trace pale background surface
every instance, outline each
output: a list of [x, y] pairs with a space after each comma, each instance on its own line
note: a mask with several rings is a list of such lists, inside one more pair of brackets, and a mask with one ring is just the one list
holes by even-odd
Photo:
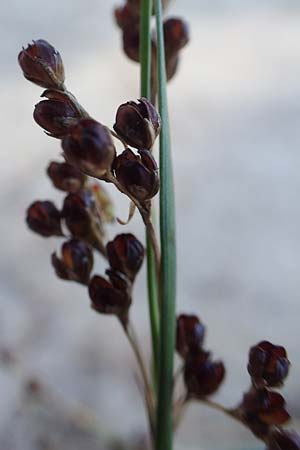
[[[217, 397], [229, 405], [235, 404], [248, 384], [246, 365], [248, 347], [264, 338], [287, 346], [293, 366], [285, 392], [292, 415], [300, 417], [299, 377], [300, 373], [299, 329], [300, 255], [300, 130], [300, 1], [180, 0], [173, 2], [172, 14], [183, 15], [191, 24], [192, 41], [184, 52], [181, 70], [169, 89], [176, 183], [178, 232], [178, 310], [199, 313], [208, 327], [207, 346], [218, 357], [224, 358], [228, 371], [227, 381]], [[1, 5], [0, 30], [1, 76], [0, 94], [1, 154], [1, 204], [0, 345], [15, 349], [27, 373], [38, 376], [53, 392], [56, 400], [47, 405], [45, 416], [30, 409], [21, 396], [21, 379], [4, 370], [0, 370], [0, 447], [4, 450], [54, 449], [64, 433], [64, 448], [100, 449], [95, 438], [77, 436], [68, 422], [60, 419], [57, 408], [71, 409], [78, 402], [95, 411], [100, 420], [101, 430], [126, 438], [145, 429], [143, 406], [132, 378], [134, 363], [129, 349], [114, 319], [97, 316], [89, 310], [87, 297], [82, 287], [57, 280], [50, 266], [49, 254], [60, 246], [57, 239], [44, 240], [26, 230], [23, 213], [31, 200], [55, 198], [59, 204], [63, 196], [53, 190], [44, 173], [46, 163], [60, 153], [58, 141], [47, 138], [33, 122], [32, 111], [42, 90], [23, 79], [16, 62], [18, 50], [33, 38], [45, 37], [59, 49], [65, 62], [68, 87], [91, 114], [103, 123], [112, 124], [117, 106], [124, 101], [138, 97], [138, 68], [121, 53], [119, 31], [112, 25], [111, 10], [118, 1], [107, 0], [38, 1], [4, 0]], [[199, 449], [200, 436], [203, 449], [262, 448], [249, 433], [218, 414], [195, 405], [190, 408], [177, 438], [178, 448]], [[148, 349], [148, 329], [143, 270], [137, 284], [133, 313], [139, 333]], [[125, 218], [127, 205], [118, 194], [113, 194], [118, 215]], [[128, 228], [143, 239], [143, 228], [136, 217]], [[53, 441], [48, 448], [43, 437], [50, 434]], [[99, 258], [99, 274], [105, 268]], [[111, 230], [111, 237], [118, 232], [116, 227]]]

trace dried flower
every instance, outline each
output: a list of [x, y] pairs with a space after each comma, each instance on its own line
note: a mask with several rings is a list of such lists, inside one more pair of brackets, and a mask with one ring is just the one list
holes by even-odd
[[160, 117], [154, 106], [144, 98], [140, 98], [138, 102], [130, 101], [120, 106], [117, 111], [114, 129], [119, 136], [129, 145], [139, 149], [151, 149], [155, 140], [159, 133], [161, 124]]
[[139, 240], [135, 238], [132, 234], [120, 234], [115, 237], [114, 240], [108, 243], [106, 248], [108, 258], [111, 268], [120, 272], [124, 274], [133, 282], [137, 273], [139, 270], [142, 264], [144, 256], [144, 250], [143, 246]]
[[243, 414], [243, 419], [255, 435], [261, 438], [265, 438], [269, 430], [269, 426], [274, 425], [281, 425], [289, 420], [290, 416], [285, 408], [285, 399], [278, 393], [265, 388], [259, 389], [253, 388], [244, 395], [240, 409]]
[[253, 382], [257, 385], [262, 385], [266, 384], [270, 386], [281, 386], [288, 373], [290, 364], [288, 360], [286, 351], [284, 347], [275, 345], [267, 341], [263, 341], [250, 349], [249, 356], [248, 370]]
[[80, 240], [72, 239], [62, 244], [61, 250], [61, 258], [57, 257], [56, 253], [52, 253], [52, 264], [58, 277], [66, 280], [75, 281], [84, 284], [88, 284], [93, 266], [93, 254], [89, 246]]
[[215, 393], [220, 386], [225, 376], [225, 369], [224, 364], [220, 361], [215, 362], [210, 359], [210, 352], [199, 351], [198, 353], [192, 354], [187, 358], [184, 370], [184, 379], [189, 396], [194, 397], [203, 397]]
[[114, 14], [117, 25], [123, 30], [126, 29], [134, 24], [134, 25], [138, 25], [139, 21], [139, 10], [137, 11], [128, 4], [125, 4], [124, 6], [118, 7], [114, 10]]
[[123, 292], [126, 292], [129, 297], [131, 296], [132, 284], [125, 274], [114, 269], [107, 269], [105, 272], [108, 276], [113, 287]]
[[110, 170], [116, 154], [115, 146], [114, 146], [110, 132], [105, 126], [92, 119], [81, 119], [77, 124], [71, 127], [69, 135], [63, 138], [62, 145], [66, 159], [69, 163], [88, 175], [98, 178], [101, 178]]
[[45, 237], [56, 236], [63, 236], [61, 225], [61, 214], [60, 212], [51, 201], [36, 201], [31, 204], [27, 210], [27, 214], [26, 221], [29, 228], [33, 231]]
[[51, 90], [46, 90], [42, 96], [48, 98], [48, 100], [44, 100], [38, 103], [35, 107], [33, 115], [34, 119], [40, 126], [46, 130], [48, 135], [57, 138], [61, 138], [67, 135], [71, 126], [76, 124], [80, 117], [80, 115], [78, 111], [67, 95], [62, 92], [59, 92]]
[[288, 431], [278, 428], [272, 430], [268, 438], [266, 450], [300, 450], [300, 435], [293, 431]]
[[62, 216], [65, 220], [66, 225], [74, 237], [84, 240], [102, 252], [102, 247], [103, 231], [100, 217], [96, 208], [94, 200], [90, 192], [86, 191], [79, 191], [81, 192], [67, 195], [64, 201], [62, 212]]
[[139, 150], [139, 155], [135, 155], [130, 149], [126, 149], [116, 159], [114, 167], [117, 179], [128, 191], [133, 197], [142, 202], [150, 199], [156, 195], [159, 189], [159, 184], [158, 169], [155, 161], [151, 153], [146, 150]]
[[59, 52], [50, 44], [44, 40], [40, 39], [36, 41], [33, 41], [33, 44], [29, 44], [27, 48], [21, 51], [18, 56], [18, 61], [21, 68], [26, 79], [42, 87], [47, 88], [62, 89], [65, 77], [63, 63]]
[[179, 59], [180, 50], [187, 44], [189, 40], [189, 36], [188, 25], [182, 19], [178, 18], [170, 18], [164, 22], [165, 53], [166, 65], [167, 80], [172, 79], [176, 72], [179, 64]]
[[178, 51], [188, 44], [189, 40], [189, 32], [187, 23], [180, 18], [169, 18], [163, 23], [163, 27], [165, 43], [166, 51], [174, 50]]
[[52, 161], [49, 165], [47, 169], [47, 173], [55, 187], [60, 190], [72, 193], [76, 193], [83, 188], [85, 180], [85, 176], [81, 172], [71, 165], [65, 162], [56, 162]]
[[[100, 313], [107, 314], [113, 314], [118, 316], [122, 321], [127, 322], [128, 311], [131, 303], [131, 297], [128, 292], [129, 291], [123, 289], [121, 290], [113, 286], [113, 284], [102, 277], [95, 275], [91, 280], [89, 286], [89, 294], [92, 304], [93, 309]], [[119, 277], [119, 283], [122, 278]]]
[[187, 358], [189, 354], [197, 352], [201, 349], [204, 339], [205, 333], [205, 327], [200, 321], [198, 317], [193, 315], [187, 315], [181, 314], [177, 319], [176, 347], [177, 352], [184, 358]]
[[139, 51], [140, 43], [140, 35], [139, 28], [138, 24], [134, 23], [132, 25], [125, 28], [122, 33], [123, 49], [124, 53], [128, 56], [127, 57], [135, 62], [139, 62], [140, 60], [140, 55]]

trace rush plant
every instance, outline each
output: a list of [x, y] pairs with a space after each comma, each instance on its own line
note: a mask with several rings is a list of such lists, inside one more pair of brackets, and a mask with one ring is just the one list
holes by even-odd
[[[278, 392], [288, 374], [290, 365], [285, 348], [266, 341], [261, 342], [250, 349], [248, 367], [251, 382], [250, 387], [236, 407], [228, 408], [214, 402], [211, 397], [219, 388], [225, 377], [225, 363], [213, 358], [211, 352], [206, 349], [204, 324], [196, 315], [180, 314], [176, 320], [175, 309], [176, 287], [176, 257], [175, 212], [171, 146], [167, 96], [167, 83], [177, 72], [182, 50], [189, 41], [188, 25], [178, 17], [164, 18], [168, 1], [156, 0], [128, 0], [114, 11], [115, 20], [120, 30], [124, 52], [131, 59], [140, 64], [140, 98], [118, 106], [114, 126], [105, 125], [92, 118], [66, 87], [63, 62], [59, 52], [49, 43], [41, 39], [34, 41], [20, 52], [18, 59], [25, 78], [43, 88], [42, 99], [34, 108], [34, 119], [49, 136], [59, 139], [63, 153], [63, 160], [49, 162], [47, 174], [55, 187], [64, 193], [62, 205], [59, 209], [49, 200], [35, 200], [27, 210], [26, 220], [30, 229], [44, 237], [57, 237], [63, 240], [60, 251], [52, 254], [51, 261], [58, 278], [79, 283], [85, 286], [94, 313], [115, 315], [132, 347], [140, 372], [149, 425], [149, 445], [156, 450], [172, 450], [174, 433], [187, 406], [193, 401], [212, 407], [240, 422], [265, 444], [267, 450], [300, 450], [300, 436], [281, 427], [290, 419], [283, 396]], [[133, 286], [146, 254], [147, 262], [148, 301], [152, 348], [152, 361], [146, 361], [136, 335], [130, 312], [133, 299]], [[114, 185], [117, 190], [129, 199], [129, 220], [123, 223], [126, 230], [107, 243], [105, 229], [114, 219], [110, 200], [105, 190], [105, 183]], [[126, 229], [135, 211], [139, 213], [145, 228], [145, 246]], [[94, 274], [94, 252], [99, 252], [108, 264], [105, 274]], [[159, 234], [154, 223], [154, 201], [155, 196], [159, 196]], [[155, 159], [153, 148], [159, 137], [159, 161]], [[180, 365], [174, 369], [173, 359], [176, 350], [181, 359]], [[156, 24], [152, 31], [152, 15]]]

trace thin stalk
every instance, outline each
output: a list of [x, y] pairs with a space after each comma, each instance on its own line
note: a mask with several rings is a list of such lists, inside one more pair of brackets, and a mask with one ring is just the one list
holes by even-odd
[[[246, 422], [244, 420], [239, 408], [228, 408], [206, 397], [196, 398], [195, 399], [197, 402], [201, 402], [207, 406], [220, 412], [243, 424], [244, 426], [248, 427]], [[174, 430], [176, 430], [188, 405], [190, 404], [194, 397], [190, 397], [186, 392], [183, 396], [178, 399], [174, 405]]]
[[144, 388], [145, 399], [147, 407], [148, 414], [149, 424], [151, 431], [151, 435], [154, 436], [154, 420], [153, 422], [154, 405], [151, 386], [148, 377], [147, 370], [144, 363], [144, 359], [141, 352], [135, 332], [130, 322], [125, 323], [121, 320], [120, 322], [122, 326], [134, 353], [140, 370], [143, 382]]
[[107, 173], [105, 177], [105, 181], [109, 182], [115, 185], [118, 190], [129, 198], [135, 205], [138, 209], [145, 225], [148, 233], [149, 238], [151, 242], [154, 254], [155, 265], [155, 269], [158, 275], [159, 274], [160, 266], [160, 253], [155, 231], [148, 209], [145, 209], [145, 207], [126, 190], [112, 173]]
[[[147, 272], [148, 295], [148, 299], [150, 323], [152, 343], [153, 363], [153, 383], [154, 387], [157, 386], [158, 370], [159, 333], [159, 319], [158, 296], [158, 282], [155, 257], [155, 251], [152, 244], [151, 236], [149, 235], [149, 231], [146, 231]], [[151, 26], [152, 0], [142, 0], [141, 4], [140, 25], [140, 79], [141, 83], [140, 92], [141, 96], [151, 100]]]
[[172, 450], [173, 446], [172, 413], [173, 373], [173, 365], [175, 341], [175, 309], [176, 287], [176, 259], [175, 236], [175, 205], [173, 179], [170, 136], [167, 102], [164, 39], [162, 19], [162, 0], [154, 0], [156, 19], [157, 43], [157, 69], [158, 91], [158, 101], [162, 124], [160, 139], [160, 226], [161, 248], [160, 292], [161, 300], [159, 374], [158, 399], [157, 414], [156, 450]]

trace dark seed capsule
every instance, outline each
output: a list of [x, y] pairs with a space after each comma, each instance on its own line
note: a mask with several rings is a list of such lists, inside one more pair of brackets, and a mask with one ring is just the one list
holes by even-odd
[[47, 173], [53, 184], [57, 189], [68, 192], [72, 193], [76, 193], [83, 187], [85, 180], [84, 174], [71, 165], [65, 162], [51, 162], [47, 169]]
[[56, 253], [52, 253], [52, 264], [58, 277], [66, 280], [75, 281], [84, 284], [88, 284], [93, 266], [93, 254], [89, 246], [80, 240], [72, 239], [63, 244], [61, 248], [61, 258], [57, 257]]
[[21, 51], [18, 56], [18, 61], [25, 77], [30, 81], [45, 88], [61, 89], [63, 85], [65, 77], [63, 63], [59, 52], [50, 44], [44, 40], [40, 39], [35, 41], [26, 48]]
[[194, 353], [200, 350], [202, 346], [204, 340], [205, 332], [205, 327], [200, 321], [198, 317], [193, 315], [187, 315], [181, 314], [177, 319], [176, 347], [177, 352], [184, 358], [187, 358], [189, 354]]
[[184, 372], [184, 379], [188, 393], [192, 397], [201, 397], [210, 395], [217, 391], [223, 381], [225, 374], [225, 368], [222, 362], [220, 361], [215, 362], [210, 359], [210, 355], [208, 352], [200, 351], [196, 354], [190, 355], [186, 361]]
[[140, 241], [131, 234], [120, 234], [115, 237], [114, 240], [108, 243], [106, 248], [109, 262], [112, 269], [116, 270], [124, 274], [133, 282], [137, 273], [139, 270], [142, 264], [144, 256], [144, 248]]
[[159, 133], [161, 124], [160, 117], [154, 106], [150, 102], [143, 98], [141, 98], [138, 103], [131, 101], [121, 105], [118, 109], [115, 122], [114, 129], [119, 136], [129, 145], [139, 149], [151, 149], [155, 140]]
[[104, 126], [92, 119], [82, 119], [70, 129], [69, 135], [63, 138], [62, 145], [66, 159], [69, 163], [88, 175], [98, 178], [101, 178], [110, 170], [116, 155], [116, 151], [109, 130]]
[[130, 281], [125, 274], [113, 269], [107, 269], [105, 272], [108, 276], [113, 287], [120, 291], [125, 292], [130, 296], [132, 285]]
[[151, 153], [146, 150], [140, 150], [139, 155], [135, 155], [132, 150], [126, 149], [116, 159], [114, 167], [115, 169], [116, 177], [120, 183], [124, 186], [133, 197], [141, 202], [143, 202], [150, 199], [156, 195], [159, 189], [159, 182], [158, 169], [155, 161]]
[[300, 450], [300, 435], [293, 431], [288, 431], [278, 428], [271, 431], [269, 438], [268, 436], [267, 446], [266, 450]]
[[129, 294], [126, 290], [121, 290], [113, 286], [113, 284], [100, 276], [94, 276], [91, 280], [89, 286], [89, 295], [92, 302], [92, 306], [97, 312], [105, 314], [112, 314], [116, 315], [122, 319], [120, 320], [126, 320], [131, 302], [131, 298]]
[[119, 7], [114, 10], [114, 14], [117, 25], [123, 30], [133, 26], [137, 27], [139, 22], [139, 11], [137, 11], [133, 8], [131, 8], [129, 4], [125, 4], [124, 6]]
[[81, 191], [77, 193], [70, 194], [65, 198], [62, 211], [62, 216], [64, 219], [67, 227], [71, 233], [75, 238], [83, 240], [96, 248], [100, 250], [99, 245], [103, 238], [103, 230], [100, 216], [99, 215], [92, 195], [86, 191]]
[[36, 201], [30, 205], [27, 211], [26, 221], [29, 228], [33, 231], [45, 237], [56, 236], [63, 236], [61, 225], [61, 214], [60, 212], [51, 201]]
[[180, 52], [183, 47], [189, 42], [189, 33], [187, 24], [183, 20], [179, 18], [172, 18], [164, 22], [165, 53], [166, 65], [167, 81], [171, 80], [176, 73], [179, 64], [180, 56]]
[[281, 425], [289, 420], [290, 416], [285, 408], [285, 399], [278, 393], [264, 388], [258, 389], [252, 388], [249, 392], [244, 395], [242, 403], [240, 407], [244, 414], [245, 421], [252, 427], [252, 431], [261, 422], [267, 425]]
[[39, 102], [35, 107], [33, 115], [36, 123], [46, 130], [48, 135], [57, 138], [61, 138], [67, 135], [71, 126], [75, 125], [80, 118], [80, 114], [69, 99], [67, 95], [61, 92], [46, 90], [43, 94], [44, 97], [48, 97], [50, 99]]
[[135, 62], [139, 62], [140, 60], [139, 47], [140, 43], [139, 30], [138, 24], [134, 24], [131, 26], [125, 27], [122, 33], [123, 49], [124, 52], [128, 58]]
[[282, 385], [288, 373], [290, 364], [284, 347], [275, 345], [267, 341], [263, 341], [250, 349], [249, 355], [248, 370], [253, 382], [257, 385], [268, 385], [273, 387]]
[[163, 27], [165, 43], [165, 46], [168, 52], [172, 50], [178, 51], [188, 44], [189, 40], [189, 32], [187, 23], [180, 18], [170, 18], [164, 22]]

